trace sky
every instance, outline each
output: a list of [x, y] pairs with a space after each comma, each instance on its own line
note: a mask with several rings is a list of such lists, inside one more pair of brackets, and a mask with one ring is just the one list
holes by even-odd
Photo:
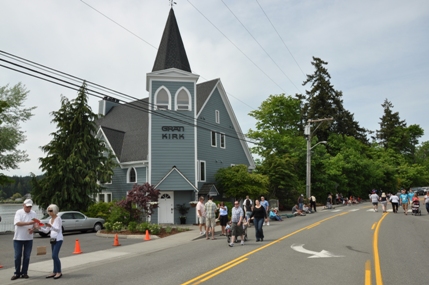
[[[351, 112], [362, 127], [374, 131], [378, 129], [383, 112], [382, 104], [386, 98], [394, 105], [393, 109], [408, 125], [417, 124], [426, 131], [420, 142], [429, 140], [429, 121], [426, 117], [429, 101], [429, 32], [429, 0], [350, 0], [346, 1], [334, 0], [246, 0], [175, 0], [174, 10], [192, 71], [200, 76], [198, 83], [220, 78], [243, 131], [254, 129], [255, 121], [249, 114], [271, 95], [284, 93], [288, 95], [303, 94], [311, 87], [302, 85], [307, 75], [315, 73], [311, 62], [313, 56], [328, 62], [327, 69], [331, 76], [331, 83], [336, 90], [342, 91], [344, 108]], [[147, 98], [146, 74], [151, 72], [170, 8], [170, 0], [72, 0], [66, 1], [44, 0], [0, 0], [0, 50], [121, 92], [137, 98]], [[60, 109], [61, 95], [73, 100], [77, 96], [77, 92], [0, 66], [0, 86], [12, 86], [20, 82], [30, 91], [24, 106], [36, 106], [33, 117], [27, 122], [21, 124], [21, 129], [26, 132], [27, 140], [18, 148], [27, 151], [30, 161], [19, 164], [19, 169], [4, 171], [5, 175], [27, 176], [31, 173], [40, 174], [39, 158], [45, 156], [40, 147], [49, 143], [56, 129], [51, 112]], [[89, 97], [89, 103], [93, 111], [97, 114], [99, 98]], [[0, 60], [9, 60], [0, 52]]]

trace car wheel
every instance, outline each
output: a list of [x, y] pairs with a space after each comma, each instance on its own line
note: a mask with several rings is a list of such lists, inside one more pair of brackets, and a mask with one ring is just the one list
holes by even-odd
[[39, 232], [39, 235], [42, 237], [46, 237], [49, 235], [47, 233]]
[[94, 226], [93, 230], [96, 232], [100, 231], [102, 228], [102, 224], [100, 223], [96, 223]]

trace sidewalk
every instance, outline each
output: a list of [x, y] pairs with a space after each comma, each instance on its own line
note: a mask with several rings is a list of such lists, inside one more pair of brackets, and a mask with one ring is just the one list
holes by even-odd
[[[114, 247], [115, 248], [88, 253], [84, 253], [61, 258], [62, 270], [65, 274], [77, 269], [87, 267], [89, 264], [101, 262], [107, 260], [119, 259], [128, 256], [135, 255], [146, 254], [169, 248], [175, 247], [182, 244], [191, 242], [202, 237], [199, 233], [198, 226], [190, 225], [179, 225], [182, 227], [188, 228], [190, 230], [162, 238], [151, 236], [151, 241], [145, 241], [131, 245]], [[9, 284], [19, 284], [34, 279], [40, 280], [50, 273], [52, 269], [52, 260], [50, 260], [32, 263], [30, 258], [30, 263], [28, 275], [30, 276], [30, 279], [19, 279], [12, 281], [11, 278], [14, 273], [14, 268], [7, 268], [9, 269], [0, 268], [0, 284], [4, 285]], [[33, 248], [33, 253], [37, 249]]]

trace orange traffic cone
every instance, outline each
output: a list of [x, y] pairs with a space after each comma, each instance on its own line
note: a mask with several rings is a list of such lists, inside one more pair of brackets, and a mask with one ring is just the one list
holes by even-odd
[[147, 230], [146, 229], [146, 234], [144, 240], [149, 241], [150, 239], [149, 231]]
[[3, 267], [0, 263], [0, 268], [4, 268]]
[[118, 235], [116, 233], [114, 240], [113, 246], [120, 246], [118, 239]]
[[75, 245], [75, 249], [73, 253], [74, 254], [81, 254], [82, 252], [80, 248], [79, 240], [77, 239], [76, 238]]

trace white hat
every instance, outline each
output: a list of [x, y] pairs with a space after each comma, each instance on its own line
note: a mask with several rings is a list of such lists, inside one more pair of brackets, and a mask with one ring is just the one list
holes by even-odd
[[24, 205], [27, 206], [32, 206], [33, 205], [33, 201], [31, 199], [27, 199], [24, 201]]

